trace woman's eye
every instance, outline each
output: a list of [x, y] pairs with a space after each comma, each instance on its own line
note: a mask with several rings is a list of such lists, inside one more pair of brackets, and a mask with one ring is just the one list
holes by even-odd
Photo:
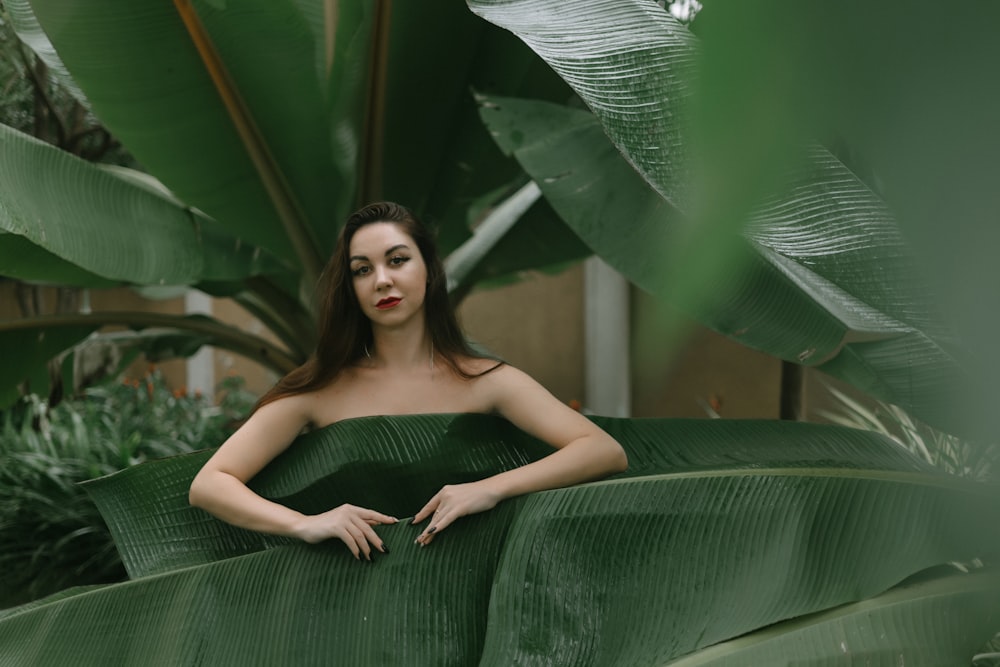
[[390, 263], [397, 266], [409, 261], [409, 257], [401, 256], [394, 256], [390, 259]]
[[366, 275], [369, 271], [371, 269], [367, 266], [360, 266], [352, 269], [352, 275], [356, 277]]

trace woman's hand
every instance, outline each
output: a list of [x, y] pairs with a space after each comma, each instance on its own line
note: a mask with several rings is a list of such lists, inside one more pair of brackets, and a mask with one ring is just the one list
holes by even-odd
[[368, 509], [345, 504], [321, 514], [305, 516], [296, 528], [295, 533], [299, 538], [309, 543], [316, 543], [333, 537], [341, 539], [359, 561], [363, 555], [366, 560], [372, 560], [372, 547], [385, 554], [389, 551], [371, 526], [396, 523], [399, 519]]
[[431, 521], [415, 542], [425, 547], [433, 538], [459, 517], [492, 509], [502, 499], [502, 495], [489, 484], [489, 479], [471, 483], [445, 486], [414, 516], [413, 523], [420, 523], [430, 515]]

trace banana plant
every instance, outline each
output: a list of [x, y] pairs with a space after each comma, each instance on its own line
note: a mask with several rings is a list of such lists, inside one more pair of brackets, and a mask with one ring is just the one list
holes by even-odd
[[[516, 39], [476, 18], [460, 3], [441, 3], [419, 9], [409, 3], [257, 2], [236, 7], [213, 1], [129, 4], [12, 0], [4, 4], [13, 27], [142, 164], [144, 172], [87, 163], [5, 126], [0, 131], [0, 275], [35, 282], [101, 288], [115, 285], [188, 286], [236, 300], [262, 321], [277, 342], [236, 330], [210, 318], [153, 318], [135, 311], [28, 318], [0, 323], [0, 341], [5, 345], [35, 335], [36, 348], [25, 348], [25, 365], [40, 365], [54, 350], [47, 332], [70, 326], [81, 333], [114, 323], [153, 337], [179, 335], [239, 352], [281, 373], [301, 364], [313, 347], [315, 326], [310, 295], [346, 214], [363, 203], [380, 198], [402, 201], [437, 226], [444, 253], [462, 247], [463, 279], [453, 286], [457, 299], [477, 281], [584, 258], [590, 252], [538, 196], [514, 220], [490, 212], [528, 182], [518, 166], [495, 148], [477, 115], [473, 88], [566, 101], [570, 90]], [[25, 376], [6, 367], [0, 376], [0, 393], [9, 393]], [[488, 233], [499, 224], [504, 234]]]
[[[838, 427], [771, 421], [602, 419], [597, 419], [629, 452], [630, 471], [604, 481], [524, 496], [456, 523], [427, 549], [412, 543], [420, 529], [406, 521], [376, 529], [390, 550], [372, 562], [359, 562], [337, 541], [307, 546], [234, 528], [187, 504], [187, 486], [209, 451], [142, 464], [87, 485], [115, 536], [131, 578], [125, 583], [76, 589], [0, 613], [0, 661], [4, 664], [242, 664], [592, 665], [625, 664], [689, 665], [856, 664], [891, 656], [912, 665], [966, 664], [1000, 625], [1000, 577], [995, 568], [973, 567], [975, 559], [997, 552], [997, 507], [987, 487], [942, 474], [880, 434]], [[416, 415], [345, 420], [303, 436], [251, 482], [258, 493], [306, 512], [350, 501], [407, 518], [442, 484], [475, 479], [537, 459], [549, 449], [500, 418], [483, 415]]]
[[[942, 430], [974, 438], [995, 438], [995, 382], [990, 380], [992, 349], [961, 333], [939, 283], [928, 278], [934, 261], [917, 254], [898, 213], [911, 212], [915, 205], [883, 196], [842, 157], [814, 140], [810, 133], [823, 130], [809, 105], [818, 88], [842, 82], [807, 78], [802, 62], [830, 55], [801, 46], [802, 35], [824, 35], [815, 42], [831, 49], [829, 26], [811, 16], [809, 7], [794, 9], [780, 2], [741, 3], [740, 7], [708, 7], [699, 16], [705, 44], [657, 3], [646, 0], [593, 0], [568, 7], [541, 0], [468, 0], [474, 13], [515, 33], [571, 86], [588, 108], [482, 95], [480, 112], [502, 150], [516, 158], [560, 215], [594, 252], [637, 285], [688, 312], [705, 325], [741, 343], [784, 360], [813, 367], [844, 380]], [[802, 34], [774, 28], [768, 18], [787, 9], [802, 19]], [[976, 41], [955, 51], [969, 59], [995, 40], [976, 31]], [[978, 182], [978, 163], [970, 163], [953, 178]], [[995, 10], [962, 5], [966, 24], [980, 11], [991, 17]], [[764, 42], [776, 30], [783, 34], [773, 42], [800, 47], [783, 51]], [[863, 49], [877, 49], [877, 30], [860, 29], [868, 40]], [[939, 226], [939, 247], [952, 247], [952, 234]], [[965, 107], [957, 97], [953, 109], [960, 114]], [[834, 88], [850, 100], [850, 90]], [[747, 36], [748, 23], [759, 32]], [[890, 128], [868, 128], [874, 134]]]
[[[44, 152], [21, 137], [7, 137], [10, 180], [1, 223], [8, 275], [79, 274], [77, 281], [188, 284], [239, 300], [269, 326], [283, 347], [246, 345], [221, 326], [210, 333], [216, 341], [285, 371], [309, 352], [312, 327], [307, 294], [341, 218], [354, 204], [379, 195], [406, 201], [439, 222], [446, 250], [467, 240], [469, 212], [490, 211], [505, 194], [524, 191], [520, 168], [496, 155], [490, 134], [535, 182], [543, 194], [493, 246], [491, 225], [449, 263], [464, 273], [454, 292], [460, 297], [476, 279], [596, 253], [641, 287], [685, 308], [714, 330], [782, 359], [820, 368], [949, 432], [970, 433], [994, 394], [978, 373], [977, 356], [963, 347], [887, 203], [837, 155], [817, 144], [808, 145], [806, 129], [780, 115], [794, 131], [739, 135], [740, 123], [719, 121], [717, 107], [751, 99], [729, 79], [718, 83], [718, 63], [703, 55], [696, 37], [655, 2], [591, 0], [567, 10], [539, 0], [470, 0], [472, 12], [514, 33], [537, 54], [450, 3], [413, 17], [408, 6], [384, 2], [355, 7], [285, 2], [238, 12], [213, 2], [129, 9], [87, 4], [88, 29], [61, 30], [75, 17], [76, 3], [16, 0], [7, 6], [34, 46], [50, 37], [66, 66], [46, 60], [74, 74], [93, 108], [173, 195], [151, 186], [132, 197], [117, 193], [124, 174], [91, 177], [88, 165], [56, 165], [59, 156], [20, 157], [20, 152]], [[107, 191], [99, 200], [48, 196], [22, 177], [42, 170], [71, 173], [65, 192]], [[138, 207], [159, 212], [139, 226], [128, 216]], [[485, 132], [467, 90], [480, 90]], [[594, 113], [565, 106], [571, 89]], [[135, 315], [117, 314], [111, 318], [146, 327]], [[481, 262], [488, 246], [504, 261]], [[709, 103], [729, 90], [728, 104]], [[524, 102], [491, 91], [515, 91]], [[26, 257], [43, 257], [43, 271]], [[45, 321], [18, 324], [35, 329]]]

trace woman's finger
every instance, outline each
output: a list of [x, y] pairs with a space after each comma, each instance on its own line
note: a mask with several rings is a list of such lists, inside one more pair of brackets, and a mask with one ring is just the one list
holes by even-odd
[[437, 513], [428, 526], [428, 530], [433, 529], [433, 533], [437, 534], [446, 528], [460, 516], [455, 513], [448, 511]]
[[437, 509], [440, 503], [440, 492], [432, 497], [428, 502], [414, 517], [412, 523], [414, 524], [419, 523], [431, 515], [431, 513]]
[[349, 530], [345, 530], [338, 536], [351, 552], [356, 559], [360, 560], [360, 550], [355, 539], [354, 539]]
[[358, 560], [363, 553], [365, 560], [370, 560], [370, 546], [361, 529], [353, 523], [349, 523], [347, 527], [347, 531], [352, 539], [355, 543], [356, 547], [351, 549], [355, 556]]
[[356, 524], [362, 532], [366, 542], [383, 553], [386, 552], [385, 546], [382, 540], [369, 524], [363, 521], [358, 524]]
[[364, 520], [372, 525], [379, 524], [389, 524], [396, 523], [399, 519], [373, 510], [365, 509], [360, 509], [358, 515]]
[[449, 526], [455, 519], [459, 518], [460, 515], [449, 510], [435, 512], [432, 516], [431, 520], [426, 528], [416, 541], [425, 546], [430, 543], [433, 537]]

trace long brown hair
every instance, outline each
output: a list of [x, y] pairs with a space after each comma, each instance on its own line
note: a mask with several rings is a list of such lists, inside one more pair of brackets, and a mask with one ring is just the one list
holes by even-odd
[[426, 266], [428, 282], [424, 301], [425, 325], [435, 351], [459, 377], [470, 379], [495, 369], [501, 362], [481, 373], [469, 373], [460, 364], [462, 358], [490, 358], [474, 350], [468, 343], [459, 326], [448, 294], [445, 272], [431, 231], [406, 208], [391, 202], [380, 202], [367, 205], [351, 215], [339, 235], [335, 249], [321, 275], [317, 291], [319, 326], [316, 349], [305, 363], [289, 373], [259, 399], [253, 411], [280, 398], [316, 390], [333, 381], [342, 370], [358, 362], [373, 343], [371, 322], [363, 313], [357, 301], [350, 271], [350, 243], [355, 233], [365, 225], [382, 222], [395, 223], [414, 240]]

